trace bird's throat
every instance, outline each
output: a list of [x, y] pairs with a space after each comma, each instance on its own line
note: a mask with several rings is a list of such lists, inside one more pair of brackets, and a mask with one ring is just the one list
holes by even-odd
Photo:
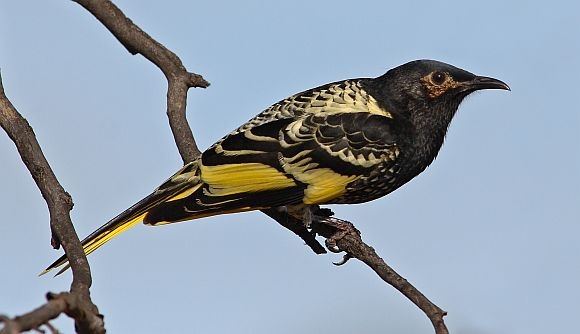
[[[439, 117], [433, 118], [427, 117], [421, 112], [414, 114], [417, 116], [412, 121], [415, 133], [414, 140], [412, 144], [413, 157], [411, 157], [412, 170], [418, 174], [428, 167], [436, 158], [443, 144], [451, 120], [455, 112], [445, 114], [441, 113]], [[433, 110], [424, 110], [425, 113], [439, 112]]]

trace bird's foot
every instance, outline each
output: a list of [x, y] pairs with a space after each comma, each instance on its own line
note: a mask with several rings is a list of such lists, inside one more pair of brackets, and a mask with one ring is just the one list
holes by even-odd
[[[341, 239], [348, 235], [355, 235], [357, 238], [360, 237], [360, 231], [358, 231], [352, 223], [330, 217], [325, 218], [320, 222], [337, 230], [331, 236], [327, 238], [325, 242], [326, 246], [331, 252], [338, 253], [342, 251], [337, 244]], [[338, 266], [345, 264], [352, 256], [348, 253], [343, 256], [342, 261], [333, 263]]]

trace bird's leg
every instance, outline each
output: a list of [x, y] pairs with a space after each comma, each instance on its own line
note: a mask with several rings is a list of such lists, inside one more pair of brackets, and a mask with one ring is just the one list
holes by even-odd
[[315, 210], [315, 208], [313, 206], [309, 205], [304, 208], [304, 210], [302, 220], [306, 228], [310, 228], [310, 227], [312, 223], [313, 213]]
[[306, 228], [310, 228], [313, 220], [314, 215], [320, 211], [320, 207], [317, 205], [313, 205], [300, 204], [296, 205], [288, 205], [286, 208], [289, 215], [303, 222], [303, 223]]
[[[296, 219], [301, 220], [307, 229], [312, 229], [312, 233], [326, 236], [330, 235], [325, 242], [326, 246], [331, 252], [338, 253], [342, 251], [337, 244], [339, 240], [350, 234], [353, 234], [359, 237], [361, 232], [357, 230], [352, 223], [333, 217], [334, 213], [329, 209], [325, 208], [321, 208], [317, 205], [311, 205], [299, 204], [297, 205], [290, 205], [286, 206], [286, 213]], [[348, 253], [343, 256], [342, 261], [333, 263], [338, 266], [345, 264], [352, 256]]]

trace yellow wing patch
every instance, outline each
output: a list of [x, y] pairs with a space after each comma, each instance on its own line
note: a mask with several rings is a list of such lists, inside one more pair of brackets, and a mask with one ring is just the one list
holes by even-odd
[[328, 168], [320, 168], [306, 171], [300, 174], [295, 176], [298, 180], [307, 184], [303, 201], [306, 204], [321, 204], [341, 196], [345, 193], [347, 184], [360, 177], [352, 175], [348, 176], [339, 174]]
[[223, 196], [248, 192], [257, 192], [287, 188], [293, 187], [297, 185], [294, 180], [275, 168], [261, 163], [241, 163], [239, 164], [228, 164], [213, 166], [209, 166], [201, 165], [201, 178], [209, 187], [211, 195]]

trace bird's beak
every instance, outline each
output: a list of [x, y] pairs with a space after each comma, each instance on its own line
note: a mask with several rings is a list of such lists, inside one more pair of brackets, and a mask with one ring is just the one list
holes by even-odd
[[511, 90], [507, 84], [500, 80], [493, 78], [481, 76], [477, 76], [469, 81], [465, 83], [467, 89], [471, 91], [481, 90], [486, 89], [494, 89]]

